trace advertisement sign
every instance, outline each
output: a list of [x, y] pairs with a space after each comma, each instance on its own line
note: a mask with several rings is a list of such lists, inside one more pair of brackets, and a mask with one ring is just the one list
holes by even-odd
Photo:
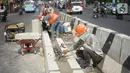
[[121, 3], [117, 4], [117, 12], [120, 14], [127, 14], [128, 12], [128, 4], [124, 3]]

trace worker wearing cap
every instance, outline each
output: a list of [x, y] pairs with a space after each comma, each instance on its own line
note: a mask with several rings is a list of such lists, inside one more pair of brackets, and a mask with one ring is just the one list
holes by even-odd
[[38, 19], [41, 20], [42, 20], [44, 16], [47, 16], [48, 12], [48, 10], [44, 7], [43, 6], [38, 16]]
[[[68, 54], [66, 53], [70, 52], [74, 50], [77, 50], [76, 53], [77, 56], [83, 59], [81, 60], [85, 60], [84, 61], [85, 64], [81, 64], [84, 62], [80, 61], [82, 62], [79, 62], [79, 63], [81, 67], [81, 68], [85, 68], [90, 66], [91, 64], [90, 60], [91, 61], [92, 58], [93, 64], [94, 67], [98, 65], [97, 64], [101, 61], [103, 57], [103, 53], [100, 47], [99, 43], [97, 39], [94, 35], [87, 32], [88, 30], [88, 29], [85, 25], [81, 24], [80, 24], [76, 26], [75, 29], [75, 34], [78, 38], [79, 36], [79, 40], [67, 50], [65, 50], [64, 49], [63, 54]], [[85, 48], [82, 50], [80, 50], [81, 47]]]

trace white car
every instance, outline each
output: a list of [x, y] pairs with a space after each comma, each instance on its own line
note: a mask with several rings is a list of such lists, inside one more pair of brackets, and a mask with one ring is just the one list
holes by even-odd
[[72, 8], [70, 13], [78, 13], [82, 14], [83, 12], [83, 6], [81, 5], [83, 5], [81, 1], [74, 1], [76, 2], [71, 2]]
[[25, 1], [24, 4], [24, 8], [25, 12], [35, 12], [36, 7], [36, 3], [33, 1]]

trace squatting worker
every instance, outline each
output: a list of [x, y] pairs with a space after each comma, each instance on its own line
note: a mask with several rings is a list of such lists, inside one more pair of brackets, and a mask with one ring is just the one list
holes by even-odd
[[[76, 55], [82, 59], [80, 60], [84, 60], [85, 61], [80, 61], [78, 62], [81, 67], [81, 68], [85, 68], [90, 66], [91, 62], [90, 62], [92, 58], [93, 63], [93, 67], [96, 67], [98, 63], [102, 60], [103, 56], [103, 53], [101, 49], [98, 41], [96, 37], [92, 34], [87, 32], [88, 29], [85, 25], [81, 24], [80, 24], [76, 26], [75, 30], [75, 34], [78, 38], [79, 36], [79, 39], [76, 43], [71, 46], [73, 47], [71, 47], [67, 50], [63, 50], [63, 54], [67, 54], [67, 53], [72, 51], [75, 50], [76, 50]], [[82, 50], [80, 50], [81, 47], [85, 48]]]

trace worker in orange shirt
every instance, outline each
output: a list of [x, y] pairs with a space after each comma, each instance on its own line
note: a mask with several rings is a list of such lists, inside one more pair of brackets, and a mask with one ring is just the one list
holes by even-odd
[[55, 13], [53, 8], [50, 7], [48, 10], [49, 15], [48, 13], [48, 15], [43, 17], [42, 20], [47, 20], [49, 24], [50, 28], [51, 34], [50, 34], [53, 39], [56, 34], [56, 30], [54, 29], [58, 29], [56, 27], [59, 21], [58, 18], [59, 17], [58, 14]]

